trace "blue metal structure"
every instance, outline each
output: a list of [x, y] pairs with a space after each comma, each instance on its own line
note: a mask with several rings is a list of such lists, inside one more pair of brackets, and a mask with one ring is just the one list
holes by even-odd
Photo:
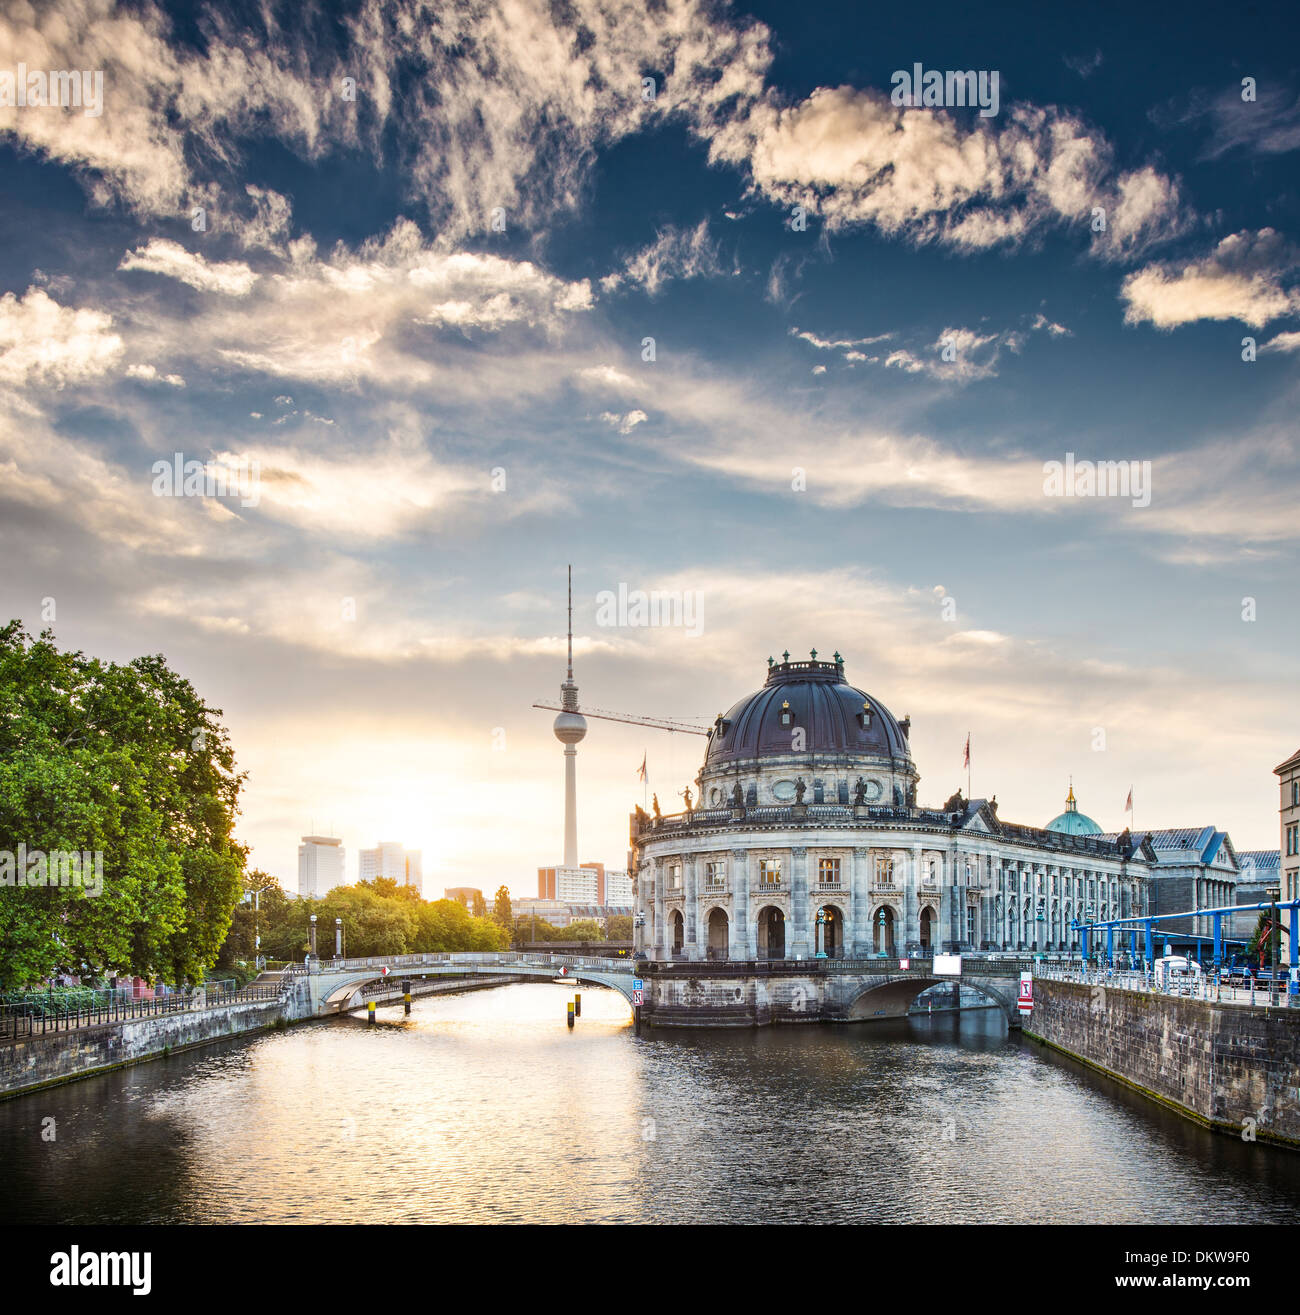
[[1114, 936], [1116, 929], [1128, 929], [1132, 958], [1137, 959], [1137, 939], [1140, 929], [1144, 931], [1144, 957], [1148, 963], [1154, 963], [1153, 925], [1178, 918], [1210, 917], [1212, 921], [1214, 949], [1213, 965], [1216, 969], [1222, 966], [1223, 948], [1222, 919], [1224, 915], [1260, 910], [1288, 912], [1289, 966], [1293, 969], [1300, 967], [1300, 899], [1290, 901], [1226, 906], [1207, 909], [1195, 909], [1174, 913], [1082, 923], [1076, 921], [1070, 925], [1080, 932], [1082, 958], [1089, 959], [1092, 947], [1092, 932], [1104, 929], [1106, 934], [1106, 960], [1109, 966], [1114, 963]]

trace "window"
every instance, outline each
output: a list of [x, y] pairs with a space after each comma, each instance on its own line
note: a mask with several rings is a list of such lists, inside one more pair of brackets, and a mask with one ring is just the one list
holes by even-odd
[[928, 862], [925, 874], [925, 879], [927, 883], [933, 885], [936, 883], [937, 876], [936, 861], [931, 858]]
[[893, 858], [877, 856], [875, 866], [875, 881], [878, 886], [893, 886], [894, 866]]
[[674, 864], [669, 867], [668, 880], [668, 890], [678, 890], [682, 889], [681, 864]]
[[968, 905], [966, 913], [966, 940], [970, 943], [974, 943], [976, 936], [976, 924], [977, 908], [973, 905]]
[[725, 886], [726, 880], [726, 866], [724, 861], [707, 861], [705, 867], [706, 885], [710, 888], [717, 889]]
[[819, 884], [823, 886], [840, 886], [840, 858], [820, 858], [818, 862], [818, 872]]
[[780, 884], [781, 878], [781, 872], [780, 861], [775, 859], [761, 859], [759, 863], [759, 877], [760, 885], [771, 886]]

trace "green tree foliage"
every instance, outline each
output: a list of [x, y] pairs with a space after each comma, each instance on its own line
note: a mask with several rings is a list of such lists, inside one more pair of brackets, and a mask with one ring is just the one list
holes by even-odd
[[571, 922], [567, 928], [562, 929], [565, 934], [561, 939], [582, 942], [600, 941], [605, 938], [605, 934], [599, 923], [593, 919], [579, 919]]
[[472, 898], [471, 914], [476, 917], [484, 917], [487, 915], [486, 902], [481, 892], [475, 891]]
[[1269, 910], [1261, 910], [1259, 914], [1254, 932], [1248, 946], [1247, 954], [1251, 962], [1265, 966], [1273, 966], [1273, 950], [1271, 928], [1271, 914]]
[[33, 640], [16, 620], [0, 629], [0, 850], [97, 852], [103, 855], [103, 892], [91, 898], [79, 887], [0, 887], [0, 986], [28, 986], [59, 970], [80, 973], [119, 972], [178, 983], [200, 980], [215, 961], [240, 895], [246, 851], [231, 834], [243, 777], [235, 769], [233, 751], [219, 716], [159, 654], [121, 665], [58, 650], [49, 631]]
[[495, 896], [492, 917], [501, 927], [508, 929], [512, 927], [513, 923], [511, 902], [508, 888], [503, 885], [498, 888]]
[[[289, 900], [273, 878], [266, 878], [270, 885], [262, 890], [258, 922], [263, 954], [269, 958], [300, 961], [308, 950], [310, 914], [317, 914], [318, 952], [326, 960], [335, 954], [335, 918], [342, 919], [344, 954], [353, 957], [468, 950], [493, 951], [509, 948], [509, 935], [493, 919], [473, 917], [459, 902], [445, 900], [425, 902], [411, 888], [399, 885], [385, 893], [382, 878], [337, 888], [318, 900]], [[239, 906], [221, 960], [231, 964], [252, 957], [252, 906]]]
[[633, 940], [633, 919], [631, 915], [612, 915], [607, 918], [605, 932], [606, 939], [610, 941], [625, 941], [629, 942]]

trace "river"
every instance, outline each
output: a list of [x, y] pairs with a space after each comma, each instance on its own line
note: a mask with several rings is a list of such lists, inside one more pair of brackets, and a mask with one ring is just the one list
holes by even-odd
[[1212, 1134], [1011, 1033], [996, 1010], [856, 1026], [633, 1034], [624, 998], [610, 990], [583, 989], [582, 1016], [571, 1033], [563, 1022], [569, 987], [533, 983], [417, 1001], [409, 1020], [390, 1007], [373, 1027], [353, 1017], [307, 1024], [168, 1058], [0, 1103], [0, 1161], [7, 1172], [0, 1221], [29, 1223], [422, 1222], [1172, 1222], [1295, 1222], [1300, 1219], [1300, 1155]]

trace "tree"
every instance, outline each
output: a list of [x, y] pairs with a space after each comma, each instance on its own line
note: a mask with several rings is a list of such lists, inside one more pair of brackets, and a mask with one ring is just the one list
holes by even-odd
[[512, 916], [512, 908], [509, 892], [506, 886], [502, 885], [497, 890], [494, 901], [493, 920], [507, 930], [513, 926]]
[[1247, 956], [1262, 966], [1272, 966], [1273, 960], [1272, 931], [1271, 914], [1269, 910], [1261, 910], [1258, 917], [1256, 927], [1248, 947]]
[[[0, 629], [0, 843], [11, 852], [0, 909], [0, 986], [26, 986], [61, 970], [85, 975], [118, 971], [177, 983], [200, 980], [215, 962], [240, 894], [246, 851], [232, 836], [242, 782], [221, 717], [157, 654], [120, 665], [57, 649], [50, 631], [33, 640], [15, 620]], [[29, 856], [57, 851], [89, 855], [94, 879], [77, 884], [31, 885], [38, 868], [16, 871], [19, 845]]]
[[633, 920], [631, 915], [611, 915], [606, 919], [605, 934], [607, 940], [614, 941], [633, 941]]
[[565, 930], [568, 935], [564, 938], [574, 941], [599, 941], [605, 939], [605, 934], [598, 922], [593, 919], [582, 919], [571, 922]]
[[480, 891], [475, 890], [473, 893], [470, 911], [474, 917], [485, 917], [487, 912], [485, 899]]

